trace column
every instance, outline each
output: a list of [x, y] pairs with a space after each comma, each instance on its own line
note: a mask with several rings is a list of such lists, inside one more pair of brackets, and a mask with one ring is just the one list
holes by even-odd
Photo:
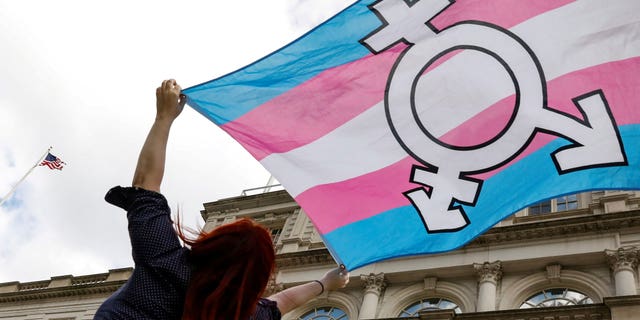
[[494, 311], [496, 308], [496, 300], [497, 286], [502, 276], [502, 269], [500, 260], [492, 263], [487, 262], [480, 264], [477, 263], [473, 265], [478, 277], [478, 295], [477, 310], [478, 312], [487, 311]]
[[616, 250], [606, 250], [605, 252], [611, 268], [613, 270], [615, 282], [616, 296], [635, 295], [637, 294], [635, 275], [639, 260], [640, 254], [640, 250], [636, 247], [623, 247]]
[[364, 295], [362, 305], [360, 309], [359, 315], [359, 319], [374, 319], [375, 317], [380, 295], [386, 284], [384, 280], [384, 273], [374, 274], [372, 273], [368, 275], [361, 275], [361, 279], [363, 282], [364, 291]]

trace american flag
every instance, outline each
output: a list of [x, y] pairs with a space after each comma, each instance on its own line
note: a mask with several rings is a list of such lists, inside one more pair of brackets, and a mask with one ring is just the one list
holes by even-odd
[[53, 170], [54, 169], [61, 170], [66, 163], [59, 159], [59, 158], [55, 156], [50, 153], [48, 153], [44, 160], [40, 163], [40, 166], [47, 166], [51, 169]]

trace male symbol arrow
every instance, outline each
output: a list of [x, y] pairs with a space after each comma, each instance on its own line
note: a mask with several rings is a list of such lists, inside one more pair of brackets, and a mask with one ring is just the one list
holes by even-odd
[[593, 167], [616, 166], [628, 164], [623, 144], [609, 106], [602, 90], [597, 90], [572, 99], [574, 103], [583, 116], [584, 120], [579, 119], [556, 112], [547, 112], [536, 118], [540, 121], [538, 126], [544, 131], [548, 131], [552, 134], [566, 138], [575, 143], [557, 150], [552, 154], [557, 170], [561, 174]]

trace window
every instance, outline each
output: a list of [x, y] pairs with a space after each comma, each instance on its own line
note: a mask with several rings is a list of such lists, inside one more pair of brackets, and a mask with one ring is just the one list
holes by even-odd
[[549, 200], [542, 202], [529, 207], [529, 215], [536, 215], [540, 214], [549, 213], [551, 212], [551, 202], [552, 201]]
[[320, 307], [312, 310], [302, 315], [298, 320], [347, 320], [349, 319], [344, 311], [338, 308], [332, 307]]
[[577, 291], [565, 288], [554, 288], [545, 290], [534, 295], [527, 299], [520, 307], [520, 309], [536, 308], [551, 307], [562, 306], [579, 305], [592, 304], [594, 303], [592, 299], [586, 295]]
[[272, 229], [270, 230], [273, 243], [275, 244], [277, 243], [282, 232], [282, 229], [280, 228], [276, 229]]
[[578, 196], [575, 194], [569, 195], [558, 197], [554, 199], [544, 201], [533, 205], [528, 208], [528, 216], [537, 215], [549, 213], [554, 212], [558, 212], [571, 210], [578, 209]]
[[575, 195], [569, 195], [556, 198], [557, 211], [563, 211], [577, 209], [578, 205], [577, 200], [577, 195], [573, 194]]
[[420, 311], [438, 310], [445, 309], [453, 309], [455, 313], [461, 313], [461, 309], [454, 303], [446, 299], [440, 298], [429, 298], [427, 299], [422, 299], [410, 305], [402, 310], [399, 316], [401, 318], [417, 316]]

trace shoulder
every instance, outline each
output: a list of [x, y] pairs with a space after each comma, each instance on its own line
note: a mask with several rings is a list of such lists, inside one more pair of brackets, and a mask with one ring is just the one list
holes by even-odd
[[257, 308], [252, 320], [281, 320], [281, 314], [276, 302], [265, 298], [261, 298], [258, 302]]
[[130, 211], [136, 207], [145, 204], [155, 204], [168, 207], [166, 198], [161, 193], [134, 187], [129, 187], [115, 186], [109, 190], [105, 196], [105, 201], [113, 205], [121, 208], [127, 211]]

